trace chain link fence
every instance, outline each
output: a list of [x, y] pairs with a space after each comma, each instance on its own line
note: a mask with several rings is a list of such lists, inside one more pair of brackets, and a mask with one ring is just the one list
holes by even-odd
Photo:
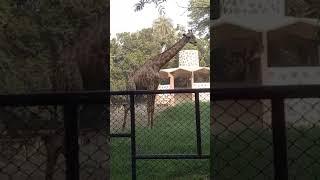
[[213, 108], [212, 117], [212, 130], [211, 149], [212, 157], [211, 162], [213, 166], [212, 173], [213, 179], [232, 179], [236, 177], [241, 180], [248, 179], [273, 179], [273, 152], [272, 131], [270, 123], [270, 105], [270, 101], [254, 100], [224, 100], [222, 101], [214, 101], [212, 104]]
[[[209, 179], [209, 158], [202, 158], [202, 155], [208, 155], [210, 150], [210, 102], [209, 89], [208, 92], [199, 94], [199, 136], [202, 141], [197, 140], [197, 126], [196, 119], [197, 117], [195, 93], [165, 93], [156, 95], [154, 114], [154, 126], [151, 128], [148, 124], [147, 118], [148, 116], [146, 102], [149, 95], [135, 95], [135, 141], [137, 162], [136, 167], [136, 174], [137, 179], [194, 179]], [[111, 95], [111, 133], [112, 137], [111, 144], [111, 179], [132, 179], [132, 173], [131, 169], [132, 165], [131, 147], [130, 132], [131, 134], [130, 112], [128, 113], [126, 127], [123, 126], [125, 104], [129, 104], [127, 95]], [[200, 158], [188, 158], [189, 154], [197, 156], [199, 146], [201, 151]]]
[[320, 124], [320, 98], [302, 98], [300, 99], [288, 99], [285, 101], [286, 105], [286, 115], [287, 137], [288, 161], [289, 179], [317, 179], [320, 175], [319, 171], [320, 167]]
[[[67, 168], [66, 163], [66, 146], [65, 127], [65, 121], [70, 121], [69, 117], [66, 113], [63, 106], [22, 106], [16, 107], [0, 106], [0, 113], [1, 120], [0, 127], [0, 180], [48, 179], [66, 179]], [[80, 118], [79, 125], [79, 167], [79, 179], [109, 179], [109, 151], [108, 149], [109, 139], [107, 135], [107, 127], [92, 128], [87, 126], [84, 119]], [[80, 116], [85, 114], [87, 105], [79, 105], [78, 112]], [[95, 123], [92, 118], [90, 123]], [[106, 117], [106, 113], [102, 116]]]
[[[284, 93], [280, 96], [270, 92], [266, 95], [261, 95], [261, 97], [269, 97], [265, 100], [258, 97], [245, 100], [234, 98], [237, 93], [232, 91], [234, 97], [220, 99], [212, 101], [211, 106], [212, 110], [211, 139], [211, 179], [237, 179], [241, 180], [258, 179], [275, 179], [276, 170], [283, 179], [317, 179], [320, 175], [319, 171], [320, 165], [319, 155], [320, 149], [320, 98], [283, 98], [283, 103], [284, 107], [276, 105], [271, 103], [276, 98], [290, 96], [290, 94], [283, 95]], [[279, 152], [277, 143], [281, 138], [286, 138], [285, 150], [281, 152], [286, 163], [284, 166], [278, 166], [275, 158]], [[274, 132], [274, 129], [281, 128], [278, 121], [282, 118], [280, 113], [283, 107], [285, 128], [284, 133], [286, 137], [280, 136]], [[305, 93], [300, 96], [311, 97], [317, 97]], [[243, 92], [249, 97], [251, 91]], [[257, 89], [253, 94], [260, 94], [259, 89]], [[276, 121], [271, 119], [276, 117]], [[293, 90], [291, 94], [296, 93]], [[238, 94], [238, 98], [242, 96]]]
[[[189, 179], [208, 179], [209, 171], [215, 179], [228, 179], [236, 177], [240, 179], [272, 179], [278, 173], [275, 164], [281, 164], [285, 159], [288, 170], [289, 179], [313, 179], [320, 176], [318, 172], [319, 166], [319, 146], [320, 138], [319, 127], [320, 103], [319, 98], [308, 98], [319, 96], [313, 92], [316, 87], [311, 87], [313, 91], [303, 91], [290, 96], [285, 93], [263, 95], [264, 91], [246, 89], [244, 95], [237, 92], [228, 92], [230, 97], [222, 94], [217, 91], [213, 93], [217, 99], [211, 102], [211, 107], [203, 91], [193, 90], [187, 93], [168, 92], [164, 97], [172, 99], [165, 101], [158, 101], [162, 97], [157, 95], [154, 126], [151, 130], [147, 125], [145, 104], [136, 97], [136, 101], [134, 114], [129, 113], [127, 125], [123, 128], [123, 112], [128, 95], [119, 95], [125, 101], [113, 101], [111, 107], [111, 134], [113, 138], [111, 142], [111, 179], [132, 179], [133, 159], [137, 160], [136, 169], [137, 179]], [[8, 107], [2, 105], [0, 109], [1, 120], [0, 155], [0, 179], [44, 179], [52, 174], [52, 179], [64, 179], [66, 172], [66, 161], [64, 156], [65, 120], [68, 116], [63, 107], [45, 106], [32, 106]], [[106, 129], [85, 128], [89, 124], [83, 124], [81, 118], [86, 116], [86, 105], [79, 105], [80, 120], [79, 139], [80, 179], [100, 179], [108, 174], [108, 161], [109, 157], [108, 146], [109, 141]], [[281, 126], [282, 110], [285, 116], [286, 137], [280, 135]], [[136, 115], [134, 127], [129, 120], [131, 115]], [[281, 145], [285, 145], [285, 151], [276, 151]], [[250, 100], [240, 100], [235, 97], [249, 97]], [[134, 135], [135, 143], [132, 142], [132, 126], [135, 131]], [[285, 174], [285, 167], [280, 167], [280, 173]], [[132, 145], [136, 147], [136, 153], [132, 154]], [[209, 153], [211, 157], [211, 170], [209, 170]], [[278, 142], [278, 138], [286, 139]], [[276, 157], [282, 159], [280, 163]], [[286, 157], [276, 156], [280, 154]], [[212, 120], [210, 125], [210, 114]], [[211, 128], [211, 137], [209, 133]]]

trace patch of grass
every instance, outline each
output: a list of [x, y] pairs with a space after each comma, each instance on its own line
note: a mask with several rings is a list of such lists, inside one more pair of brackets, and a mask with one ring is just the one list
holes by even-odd
[[[271, 129], [265, 130], [267, 129], [247, 129], [246, 131], [230, 133], [223, 136], [212, 136], [211, 141], [211, 148], [212, 156], [210, 165], [212, 179], [236, 179], [240, 180], [255, 179], [273, 179], [273, 163], [272, 134]], [[318, 161], [319, 157], [320, 148], [319, 144], [320, 140], [320, 127], [311, 129], [298, 127], [292, 128], [287, 128], [287, 143], [289, 179], [306, 179], [315, 180], [320, 178], [320, 162]]]
[[[190, 179], [198, 180], [203, 179], [208, 179], [210, 171], [215, 179], [236, 179], [240, 180], [255, 179], [273, 179], [273, 160], [272, 137], [271, 129], [247, 129], [246, 131], [240, 132], [230, 133], [226, 135], [212, 138], [212, 142], [211, 151], [212, 155], [210, 169], [208, 160], [137, 160], [137, 169], [138, 179], [171, 179], [175, 180]], [[196, 153], [195, 123], [194, 102], [188, 102], [167, 109], [158, 114], [155, 119], [155, 127], [150, 129], [138, 124], [136, 131], [137, 153], [142, 154], [189, 154]], [[303, 128], [291, 128], [288, 125], [287, 134], [289, 179], [306, 179], [315, 180], [320, 177], [320, 158], [319, 154], [320, 150], [320, 127], [314, 127], [313, 129]], [[111, 166], [111, 180], [121, 180], [131, 179], [131, 170], [130, 139], [126, 138], [112, 138]], [[201, 103], [201, 117], [202, 145], [204, 154], [209, 154], [210, 150], [209, 103]]]
[[[170, 107], [156, 115], [154, 122], [154, 128], [151, 129], [138, 124], [136, 130], [137, 154], [196, 154], [196, 130], [194, 102], [188, 102], [186, 103], [182, 103], [174, 107]], [[138, 179], [206, 179], [209, 174], [209, 160], [137, 160], [137, 171]], [[112, 144], [111, 161], [111, 179], [131, 179], [131, 171], [130, 140], [126, 138], [113, 138], [111, 144]], [[210, 134], [209, 103], [200, 103], [201, 116], [202, 146], [203, 150], [203, 154], [209, 154], [210, 140], [209, 141]]]
[[130, 139], [126, 138], [114, 138], [112, 139], [111, 140], [111, 179], [117, 179], [115, 180], [121, 179], [125, 180], [127, 179], [131, 179], [131, 155], [130, 157], [131, 150], [131, 146]]

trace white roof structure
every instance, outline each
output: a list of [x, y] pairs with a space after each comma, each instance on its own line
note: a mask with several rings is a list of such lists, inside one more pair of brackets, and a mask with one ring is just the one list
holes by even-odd
[[221, 16], [219, 19], [210, 21], [213, 27], [225, 24], [230, 24], [239, 26], [243, 28], [252, 30], [258, 32], [264, 32], [276, 29], [293, 24], [298, 23], [304, 23], [312, 25], [319, 25], [319, 21], [316, 19], [304, 18], [290, 17], [285, 15], [286, 4], [285, 0], [238, 0], [240, 1], [221, 0], [220, 5], [221, 12]]
[[272, 15], [276, 14], [279, 15], [284, 15], [285, 13], [285, 7], [286, 5], [285, 0], [220, 0], [221, 10], [221, 14], [224, 16], [242, 16], [263, 15]]
[[[261, 56], [260, 66], [261, 72], [261, 83], [265, 85], [301, 84], [319, 84], [319, 82], [315, 82], [319, 70], [318, 66], [299, 67], [301, 66], [294, 67], [289, 65], [281, 67], [269, 66], [268, 61], [272, 58], [269, 46], [282, 41], [290, 40], [290, 37], [295, 37], [306, 40], [314, 40], [320, 26], [320, 20], [313, 18], [307, 18], [286, 16], [285, 11], [287, 5], [285, 0], [220, 0], [221, 16], [217, 19], [210, 22], [214, 33], [216, 33], [215, 40], [215, 44], [217, 47], [221, 46], [238, 48], [248, 42], [240, 40], [247, 39], [256, 40], [264, 47], [264, 52]], [[286, 46], [293, 41], [288, 41], [288, 43], [280, 46]], [[289, 35], [284, 37], [283, 39], [278, 39], [284, 35]], [[241, 82], [241, 86], [246, 83]], [[292, 74], [300, 74], [296, 75], [292, 76]], [[234, 82], [231, 86], [235, 86]]]
[[176, 68], [171, 68], [165, 69], [161, 69], [160, 72], [164, 72], [169, 73], [179, 70], [183, 70], [192, 72], [200, 70], [210, 70], [210, 68], [208, 67], [180, 67]]
[[298, 18], [285, 16], [275, 15], [277, 16], [263, 15], [257, 15], [253, 16], [243, 16], [239, 17], [233, 16], [224, 16], [220, 18], [217, 20], [211, 22], [211, 25], [216, 26], [217, 26], [225, 24], [231, 24], [235, 25], [258, 32], [264, 32], [276, 29], [293, 24], [298, 23], [304, 23], [316, 26], [319, 26], [319, 20], [315, 19], [305, 18]]

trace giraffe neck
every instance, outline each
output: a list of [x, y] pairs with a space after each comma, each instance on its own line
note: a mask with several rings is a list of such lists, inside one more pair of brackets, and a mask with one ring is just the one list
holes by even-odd
[[162, 53], [155, 57], [151, 62], [151, 63], [153, 67], [156, 71], [160, 71], [160, 69], [174, 57], [188, 42], [190, 40], [186, 37], [181, 38], [179, 41], [169, 48]]

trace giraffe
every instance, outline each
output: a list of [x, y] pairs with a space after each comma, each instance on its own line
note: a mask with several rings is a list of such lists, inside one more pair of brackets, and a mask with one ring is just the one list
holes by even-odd
[[[50, 51], [52, 57], [50, 67], [51, 72], [50, 77], [51, 91], [65, 91], [94, 90], [105, 90], [108, 84], [108, 72], [109, 68], [107, 63], [109, 52], [107, 45], [109, 38], [109, 18], [110, 10], [109, 1], [106, 1], [105, 6], [102, 6], [89, 17], [87, 15], [89, 25], [79, 29], [78, 36], [72, 44], [63, 43], [62, 49], [55, 47], [53, 42], [48, 43]], [[65, 149], [63, 126], [59, 121], [61, 122], [61, 108], [54, 108], [54, 112], [49, 114], [48, 117], [40, 117], [35, 113], [31, 113], [29, 117], [21, 117], [10, 111], [6, 111], [6, 109], [0, 108], [0, 114], [6, 125], [2, 131], [1, 135], [6, 133], [12, 140], [29, 137], [40, 137], [44, 143], [47, 157], [46, 161], [45, 176], [45, 180], [52, 180], [56, 169], [56, 165], [59, 155], [64, 153]], [[85, 140], [90, 139], [85, 135], [99, 131], [104, 135], [109, 133], [109, 124], [107, 121], [106, 114], [108, 110], [104, 105], [94, 105], [91, 104], [82, 106], [79, 112], [79, 136], [85, 136]], [[46, 119], [50, 119], [50, 124], [46, 124], [40, 127], [35, 122], [45, 122]], [[26, 119], [29, 123], [25, 128], [22, 123]], [[108, 168], [103, 172], [106, 176], [110, 173]], [[106, 142], [107, 147], [110, 141], [108, 136]], [[105, 155], [109, 156], [109, 146]], [[109, 96], [107, 96], [106, 102], [107, 104]], [[111, 158], [107, 157], [107, 162]], [[52, 39], [48, 38], [50, 42]], [[107, 164], [106, 167], [110, 166]]]
[[[163, 52], [147, 61], [138, 69], [131, 74], [128, 79], [128, 83], [127, 90], [157, 90], [158, 86], [160, 82], [160, 77], [159, 73], [160, 69], [174, 57], [188, 42], [194, 45], [197, 43], [196, 38], [190, 29], [185, 35], [184, 33], [182, 38], [172, 46]], [[156, 94], [147, 95], [147, 118], [148, 126], [153, 127], [154, 109], [155, 102], [155, 98]], [[124, 105], [125, 112], [124, 113], [124, 118], [122, 126], [122, 130], [126, 127], [126, 123], [127, 115], [130, 109], [129, 107], [129, 103]]]
[[[107, 1], [106, 6], [101, 8], [99, 17], [93, 15], [91, 23], [87, 26], [80, 29], [77, 39], [74, 44], [64, 47], [60, 55], [59, 62], [53, 65], [56, 72], [52, 73], [51, 82], [55, 91], [67, 91], [90, 90], [105, 90], [108, 82], [108, 66], [107, 62], [109, 53], [109, 48], [107, 48], [106, 43], [109, 39], [109, 1]], [[109, 124], [104, 116], [107, 110], [106, 105], [99, 105], [92, 104], [88, 105], [82, 105], [79, 114], [79, 135], [86, 136], [86, 134], [100, 130], [105, 134], [109, 134]], [[53, 177], [58, 157], [65, 151], [63, 134], [58, 136], [56, 133], [48, 135], [43, 138], [46, 146], [47, 154], [46, 180], [51, 180]], [[106, 142], [108, 146], [110, 141], [109, 137], [107, 137]], [[108, 168], [104, 173], [107, 175], [110, 174]], [[107, 146], [107, 152], [110, 149]], [[85, 141], [88, 140], [85, 136]], [[109, 156], [108, 152], [105, 154]]]

